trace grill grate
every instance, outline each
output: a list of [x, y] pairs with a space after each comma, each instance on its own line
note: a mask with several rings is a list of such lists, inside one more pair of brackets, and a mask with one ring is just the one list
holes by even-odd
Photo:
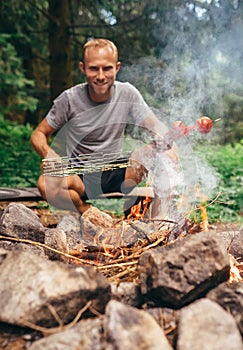
[[77, 157], [69, 158], [70, 157], [51, 158], [47, 158], [42, 160], [42, 164], [43, 174], [48, 176], [52, 176], [61, 177], [68, 176], [76, 174], [84, 174], [103, 171], [113, 170], [119, 168], [124, 168], [129, 167], [129, 159], [131, 152], [117, 152], [107, 154], [102, 152], [99, 153], [84, 154]]

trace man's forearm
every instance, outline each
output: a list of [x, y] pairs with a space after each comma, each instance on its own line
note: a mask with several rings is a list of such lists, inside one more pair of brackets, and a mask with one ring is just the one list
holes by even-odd
[[30, 140], [32, 146], [37, 153], [38, 154], [43, 158], [46, 158], [48, 154], [51, 150], [51, 147], [48, 145], [46, 137], [43, 133], [37, 130], [33, 132], [33, 133]]

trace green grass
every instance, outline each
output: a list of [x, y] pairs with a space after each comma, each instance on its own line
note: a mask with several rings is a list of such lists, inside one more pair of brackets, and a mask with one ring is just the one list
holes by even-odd
[[16, 124], [5, 120], [0, 115], [0, 141], [1, 145], [0, 152], [1, 161], [0, 176], [0, 187], [35, 187], [40, 171], [40, 157], [32, 150], [30, 143], [30, 136], [33, 130], [29, 125], [25, 126]]
[[243, 142], [233, 145], [229, 144], [223, 145], [216, 145], [198, 146], [197, 149], [198, 154], [208, 162], [215, 170], [218, 175], [219, 181], [216, 195], [217, 199], [212, 204], [208, 206], [207, 210], [211, 221], [232, 222], [242, 222], [243, 214]]

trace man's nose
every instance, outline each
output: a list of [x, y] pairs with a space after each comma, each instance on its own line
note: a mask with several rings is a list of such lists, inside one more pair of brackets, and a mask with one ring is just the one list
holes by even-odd
[[97, 79], [102, 80], [106, 77], [105, 76], [104, 72], [102, 68], [100, 68], [97, 75]]

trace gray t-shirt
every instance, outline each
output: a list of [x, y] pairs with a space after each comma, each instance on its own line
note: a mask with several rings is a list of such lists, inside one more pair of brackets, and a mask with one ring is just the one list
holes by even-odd
[[146, 118], [152, 114], [152, 112], [137, 89], [129, 83], [124, 83], [116, 81], [114, 84], [112, 94], [110, 99], [104, 103], [95, 103], [89, 99], [88, 94], [87, 83], [79, 84], [71, 88], [66, 90], [55, 99], [52, 107], [46, 117], [48, 124], [55, 129], [59, 130], [53, 142], [56, 146], [52, 147], [58, 150], [62, 149], [61, 153], [65, 153], [69, 157], [75, 157], [81, 154], [85, 154], [102, 152], [106, 153], [115, 152], [120, 152], [122, 148], [123, 139], [125, 127], [127, 123], [138, 125]]

